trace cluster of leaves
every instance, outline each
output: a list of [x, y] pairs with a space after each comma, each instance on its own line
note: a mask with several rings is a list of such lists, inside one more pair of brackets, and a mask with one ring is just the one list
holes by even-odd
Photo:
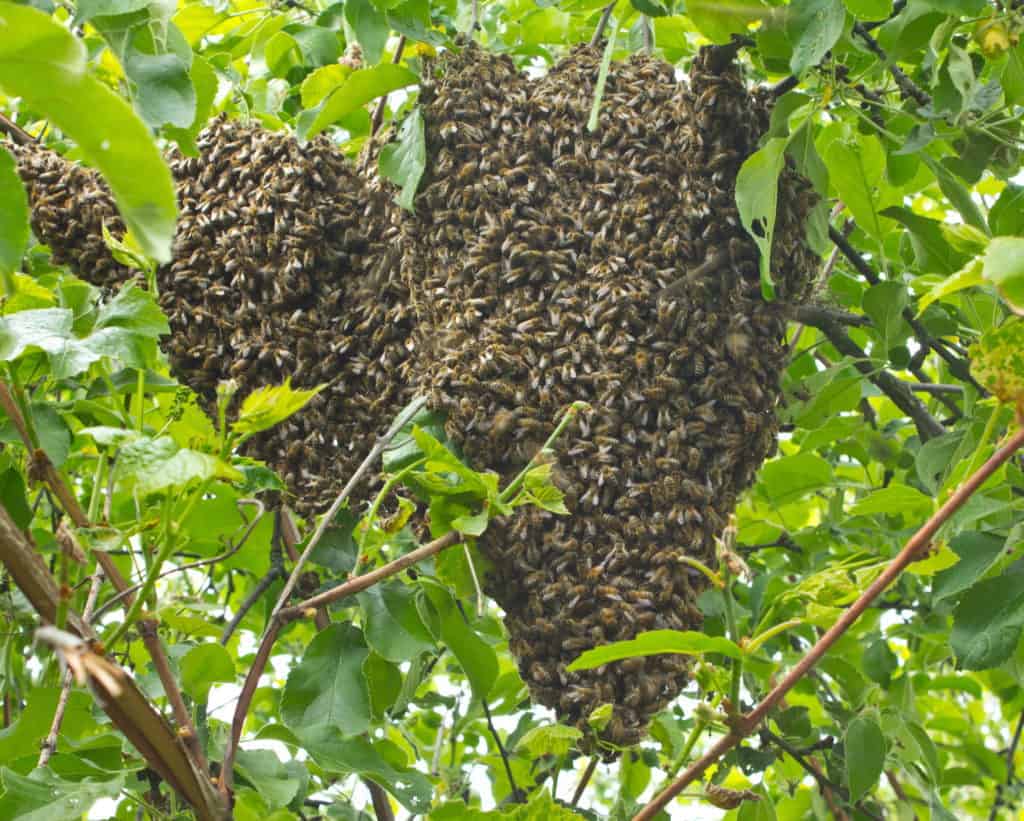
[[[704, 634], [656, 633], [585, 655], [580, 667], [661, 651], [698, 657], [693, 684], [682, 699], [655, 719], [649, 741], [596, 770], [578, 813], [626, 818], [792, 666], [879, 573], [905, 540], [993, 453], [1021, 402], [1024, 289], [1024, 188], [1019, 183], [1024, 73], [1024, 9], [976, 0], [796, 0], [788, 5], [635, 0], [613, 6], [608, 59], [645, 48], [684, 68], [701, 43], [749, 37], [745, 57], [751, 78], [780, 84], [771, 130], [737, 181], [739, 210], [762, 249], [764, 291], [771, 295], [769, 257], [778, 173], [790, 161], [813, 182], [822, 200], [807, 236], [825, 258], [820, 297], [851, 324], [793, 328], [780, 449], [736, 511], [737, 538], [699, 603], [706, 617]], [[139, 635], [137, 618], [154, 619], [206, 755], [218, 762], [229, 744], [233, 697], [268, 622], [287, 569], [280, 531], [258, 501], [282, 490], [274, 474], [238, 453], [246, 438], [297, 411], [311, 394], [278, 385], [235, 403], [228, 386], [212, 421], [168, 372], [156, 342], [168, 329], [150, 291], [130, 285], [107, 297], [50, 262], [29, 236], [26, 199], [10, 156], [0, 148], [0, 268], [6, 289], [0, 319], [0, 363], [29, 433], [29, 448], [10, 417], [0, 426], [0, 501], [68, 591], [68, 609], [82, 611], [97, 549], [108, 551], [124, 576], [145, 586], [130, 609], [104, 587], [97, 622], [110, 651], [161, 708], [167, 696]], [[407, 811], [437, 819], [572, 817], [560, 776], [584, 769], [578, 733], [530, 706], [496, 612], [478, 593], [487, 564], [471, 544], [490, 519], [526, 502], [564, 513], [543, 461], [508, 488], [464, 465], [444, 442], [442, 421], [420, 413], [384, 452], [385, 491], [340, 511], [317, 545], [300, 594], [312, 594], [454, 530], [467, 542], [336, 604], [322, 630], [306, 618], [287, 625], [245, 720], [245, 743], [234, 759], [237, 818], [366, 817], [366, 784], [382, 785]], [[422, 59], [478, 22], [477, 38], [534, 69], [593, 36], [603, 0], [486, 3], [368, 0], [290, 3], [92, 0], [69, 7], [39, 0], [29, 5], [0, 2], [1, 109], [55, 148], [102, 170], [132, 235], [108, 240], [114, 250], [144, 271], [169, 257], [176, 208], [160, 142], [194, 152], [197, 131], [216, 113], [249, 116], [307, 137], [326, 130], [346, 153], [357, 154], [371, 132], [373, 104], [400, 126], [380, 162], [408, 207], [428, 160], [415, 101]], [[726, 755], [686, 800], [710, 802], [743, 819], [826, 817], [837, 810], [863, 817], [987, 816], [1017, 799], [1019, 717], [1024, 706], [1024, 597], [1020, 592], [1022, 464], [1010, 460], [947, 522], [925, 555], [839, 641], [752, 738]], [[71, 691], [53, 757], [37, 766], [61, 693], [60, 665], [29, 638], [39, 619], [15, 586], [0, 575], [0, 817], [78, 817], [100, 798], [110, 817], [177, 817], [188, 811], [158, 783], [85, 691]], [[88, 563], [76, 563], [59, 539], [60, 506], [37, 477], [40, 449], [86, 508], [91, 526], [73, 530]], [[894, 383], [923, 399], [914, 418], [893, 397]]]

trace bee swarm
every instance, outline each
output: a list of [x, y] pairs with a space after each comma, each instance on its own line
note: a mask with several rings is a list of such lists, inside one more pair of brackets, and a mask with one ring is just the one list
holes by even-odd
[[[287, 136], [221, 120], [204, 133], [200, 158], [172, 158], [182, 209], [173, 263], [160, 271], [161, 299], [175, 331], [166, 347], [176, 371], [209, 399], [218, 380], [233, 375], [247, 391], [290, 375], [297, 385], [331, 384], [306, 410], [256, 442], [250, 451], [279, 469], [307, 512], [322, 508], [401, 405], [420, 390], [447, 416], [447, 432], [471, 463], [509, 479], [530, 461], [569, 402], [585, 399], [592, 407], [556, 447], [555, 482], [565, 491], [569, 518], [534, 509], [491, 526], [479, 544], [494, 566], [486, 588], [505, 610], [511, 648], [535, 699], [580, 726], [602, 702], [616, 707], [604, 738], [620, 746], [638, 742], [650, 717], [684, 689], [688, 659], [673, 654], [634, 659], [575, 674], [564, 668], [585, 649], [654, 629], [699, 629], [702, 576], [679, 560], [688, 555], [713, 565], [713, 546], [737, 500], [774, 447], [785, 321], [778, 307], [760, 296], [756, 248], [740, 224], [733, 193], [737, 171], [768, 125], [768, 100], [746, 88], [735, 65], [716, 66], [714, 49], [695, 58], [689, 84], [677, 83], [672, 66], [644, 56], [612, 65], [595, 132], [586, 129], [601, 60], [598, 50], [580, 46], [537, 82], [528, 81], [507, 58], [469, 47], [425, 68], [420, 100], [430, 158], [413, 215], [397, 209], [389, 183], [357, 175], [323, 139], [301, 146]], [[18, 150], [33, 202], [35, 233], [88, 278], [103, 285], [126, 277], [97, 239], [102, 221], [117, 217], [96, 176], [37, 150]], [[806, 182], [787, 168], [781, 176], [772, 268], [779, 300], [792, 305], [808, 299], [816, 259], [803, 243], [803, 225], [815, 198]]]

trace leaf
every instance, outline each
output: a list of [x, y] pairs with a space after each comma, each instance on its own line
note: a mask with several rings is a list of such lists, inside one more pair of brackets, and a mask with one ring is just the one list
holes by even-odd
[[402, 188], [396, 202], [403, 208], [412, 212], [415, 194], [426, 166], [426, 149], [423, 120], [419, 109], [415, 108], [406, 117], [398, 133], [397, 142], [388, 144], [382, 148], [379, 160], [379, 170], [381, 175]]
[[183, 487], [192, 482], [219, 478], [231, 481], [241, 480], [242, 476], [240, 472], [213, 455], [179, 447], [170, 436], [162, 436], [158, 438], [142, 437], [127, 443], [118, 451], [116, 467], [119, 486], [128, 489], [134, 488], [143, 495], [177, 487]]
[[238, 418], [232, 425], [232, 431], [237, 434], [250, 435], [266, 430], [278, 424], [299, 411], [327, 385], [323, 384], [308, 390], [291, 388], [289, 376], [282, 385], [258, 389], [247, 396], [242, 405]]
[[898, 659], [892, 651], [884, 638], [880, 638], [870, 644], [864, 653], [862, 664], [862, 670], [869, 679], [884, 686], [888, 686], [892, 673], [899, 669]]
[[436, 646], [434, 640], [419, 614], [416, 604], [417, 590], [396, 581], [380, 583], [357, 595], [364, 615], [365, 638], [368, 645], [386, 660], [394, 662], [408, 661], [425, 651], [433, 650]]
[[307, 732], [329, 732], [336, 738], [337, 734], [356, 735], [369, 729], [372, 717], [368, 688], [363, 672], [363, 665], [369, 652], [362, 632], [350, 624], [340, 623], [327, 627], [313, 639], [298, 664], [291, 668], [281, 699], [280, 712], [283, 722], [300, 737]]
[[375, 652], [371, 652], [367, 657], [363, 665], [363, 673], [367, 682], [373, 715], [376, 720], [381, 720], [385, 718], [387, 710], [391, 709], [402, 692], [402, 675], [398, 666], [385, 659]]
[[100, 306], [95, 323], [94, 328], [118, 327], [128, 329], [139, 335], [155, 339], [170, 333], [169, 324], [152, 293], [129, 283], [121, 288], [112, 300]]
[[862, 137], [855, 146], [841, 139], [833, 140], [825, 150], [825, 158], [831, 180], [842, 200], [861, 228], [879, 242], [884, 239], [883, 224], [877, 211], [879, 196], [876, 192], [876, 183], [881, 185], [884, 166], [884, 151], [878, 139], [873, 137]]
[[936, 602], [958, 594], [972, 586], [978, 579], [982, 578], [995, 563], [1003, 551], [1005, 539], [994, 534], [975, 531], [968, 531], [956, 535], [950, 542], [950, 547], [960, 558], [959, 563], [936, 575], [933, 584], [933, 597]]
[[363, 737], [344, 738], [338, 736], [337, 732], [326, 726], [308, 728], [298, 733], [301, 744], [321, 767], [330, 772], [356, 773], [376, 782], [392, 793], [399, 802], [412, 813], [425, 813], [430, 809], [433, 787], [429, 779], [421, 773], [397, 762], [403, 754], [395, 745], [387, 741], [374, 743]]
[[[388, 473], [395, 473], [426, 456], [413, 437], [413, 429], [425, 430], [434, 439], [443, 444], [447, 442], [444, 430], [444, 417], [423, 407], [398, 431], [382, 453], [382, 469]], [[409, 405], [395, 416], [400, 417], [406, 413]]]
[[905, 284], [894, 282], [881, 282], [868, 288], [862, 298], [862, 309], [871, 319], [875, 330], [881, 338], [885, 350], [887, 351], [904, 339], [912, 331], [902, 316], [903, 309], [907, 306], [909, 298]]
[[560, 724], [551, 724], [535, 727], [528, 731], [520, 738], [518, 748], [526, 751], [534, 760], [546, 755], [561, 756], [567, 754], [583, 736], [582, 732], [578, 729]]
[[1014, 652], [1024, 626], [1024, 588], [1019, 574], [1005, 574], [997, 577], [978, 582], [966, 592], [954, 612], [950, 643], [961, 668], [971, 670], [983, 670], [1000, 665]]
[[832, 480], [832, 467], [827, 461], [813, 453], [801, 452], [801, 453], [776, 459], [766, 463], [761, 470], [759, 482], [762, 489], [775, 505], [781, 505], [798, 499], [813, 490], [829, 484]]
[[176, 215], [175, 190], [171, 174], [149, 132], [124, 101], [88, 73], [86, 48], [71, 32], [45, 14], [34, 9], [0, 1], [0, 85], [9, 96], [24, 97], [24, 104], [47, 118], [77, 143], [83, 155], [104, 175], [126, 224], [140, 242], [147, 254], [162, 263], [170, 262]]
[[772, 299], [774, 295], [771, 273], [771, 257], [772, 241], [777, 212], [778, 188], [778, 178], [784, 164], [785, 150], [788, 142], [787, 138], [773, 138], [762, 148], [746, 159], [738, 173], [736, 183], [736, 201], [743, 227], [754, 240], [760, 252], [760, 272], [762, 293], [766, 299]]
[[494, 649], [480, 638], [469, 626], [456, 606], [455, 602], [448, 590], [434, 583], [426, 583], [423, 588], [438, 618], [440, 640], [448, 646], [459, 662], [469, 680], [474, 696], [485, 703], [498, 674], [498, 663]]
[[228, 650], [218, 643], [204, 643], [190, 649], [180, 661], [181, 682], [184, 692], [199, 703], [206, 704], [209, 691], [215, 683], [229, 683], [235, 680], [235, 664]]
[[964, 221], [987, 234], [991, 233], [984, 216], [964, 184], [940, 163], [933, 159], [929, 154], [922, 152], [919, 156], [935, 174], [941, 190], [950, 202], [957, 209]]
[[95, 17], [106, 17], [126, 14], [144, 9], [149, 5], [150, 0], [80, 0], [75, 6], [75, 23], [80, 24], [91, 20]]
[[1003, 402], [1013, 404], [1024, 402], [1024, 320], [1011, 318], [998, 328], [986, 332], [981, 339], [970, 347], [971, 372], [978, 381]]
[[16, 272], [21, 266], [21, 260], [29, 242], [29, 215], [27, 195], [17, 172], [15, 162], [9, 152], [0, 147], [0, 278]]
[[115, 799], [124, 787], [124, 778], [121, 774], [111, 780], [97, 781], [90, 778], [72, 781], [63, 779], [46, 770], [35, 769], [26, 777], [4, 767], [0, 771], [0, 783], [3, 787], [3, 794], [0, 798], [0, 818], [16, 821], [80, 821], [100, 799]]
[[255, 787], [266, 804], [268, 809], [275, 809], [288, 806], [308, 781], [308, 771], [301, 761], [282, 762], [273, 751], [256, 749], [252, 750], [239, 749], [235, 765], [242, 776]]
[[958, 270], [964, 263], [965, 259], [964, 255], [956, 252], [950, 245], [942, 231], [942, 222], [918, 215], [904, 206], [893, 206], [880, 211], [881, 215], [896, 220], [908, 229], [918, 268], [924, 273], [936, 273], [949, 274]]
[[872, 718], [862, 715], [854, 718], [847, 727], [844, 739], [846, 769], [851, 801], [858, 801], [877, 784], [884, 768], [886, 749], [885, 739], [877, 722]]
[[304, 131], [300, 130], [300, 138], [310, 139], [338, 120], [360, 109], [369, 102], [389, 93], [418, 82], [417, 76], [406, 67], [394, 64], [385, 64], [352, 72], [321, 104], [312, 121]]
[[893, 8], [893, 0], [845, 0], [845, 4], [848, 10], [854, 15], [862, 20], [885, 20], [891, 15]]
[[33, 518], [33, 514], [27, 499], [25, 482], [19, 471], [11, 466], [0, 472], [0, 503], [18, 528], [24, 529], [28, 528]]
[[633, 639], [606, 644], [586, 651], [566, 667], [566, 671], [588, 670], [613, 661], [636, 657], [663, 654], [701, 655], [705, 653], [718, 653], [734, 659], [744, 658], [743, 651], [732, 641], [723, 637], [715, 637], [694, 631], [655, 630], [640, 633]]
[[960, 291], [983, 284], [982, 268], [983, 270], [982, 260], [976, 259], [963, 268], [935, 285], [918, 300], [918, 317], [934, 302], [945, 298]]
[[714, 43], [721, 45], [729, 43], [733, 34], [748, 34], [748, 26], [766, 17], [768, 13], [762, 6], [749, 2], [737, 2], [724, 5], [713, 0], [686, 0], [686, 14], [701, 33]]
[[136, 88], [135, 105], [142, 118], [153, 128], [167, 125], [184, 129], [192, 124], [196, 115], [197, 96], [189, 72], [189, 66], [174, 53], [144, 54], [134, 50], [124, 61], [124, 70]]
[[364, 60], [372, 66], [380, 61], [389, 34], [389, 26], [386, 16], [369, 0], [346, 0], [344, 7], [345, 22], [354, 34], [354, 38], [362, 48]]
[[989, 221], [993, 234], [998, 236], [1007, 235], [1024, 235], [1024, 185], [1009, 183], [1003, 190], [989, 212]]
[[303, 81], [300, 88], [302, 104], [304, 108], [312, 108], [320, 104], [327, 96], [344, 83], [353, 70], [351, 67], [337, 64], [320, 67], [310, 73]]
[[849, 511], [851, 515], [902, 514], [912, 518], [930, 511], [933, 506], [933, 500], [918, 490], [909, 486], [894, 482], [888, 486], [871, 492], [852, 506]]
[[1024, 312], [1024, 237], [1014, 236], [1003, 236], [995, 238], [990, 242], [983, 259], [982, 276], [997, 287], [1004, 298], [1017, 312]]
[[818, 64], [835, 44], [841, 35], [845, 21], [845, 9], [841, 0], [795, 0], [789, 6], [790, 12], [787, 22], [787, 34], [794, 45], [789, 67], [794, 75], [800, 75], [807, 69]]
[[208, 121], [212, 110], [219, 84], [217, 74], [207, 60], [197, 54], [192, 57], [192, 64], [189, 70], [189, 77], [195, 92], [195, 114], [190, 124], [184, 128], [165, 127], [165, 133], [179, 144], [183, 152], [194, 156], [200, 153], [194, 139]]

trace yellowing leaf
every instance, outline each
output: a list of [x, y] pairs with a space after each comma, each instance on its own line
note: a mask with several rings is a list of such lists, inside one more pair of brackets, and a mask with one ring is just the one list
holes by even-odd
[[932, 303], [965, 289], [981, 285], [983, 281], [982, 272], [982, 263], [980, 259], [975, 259], [966, 266], [937, 284], [921, 297], [918, 304], [919, 308], [918, 315], [924, 312]]
[[290, 377], [282, 385], [259, 389], [248, 396], [243, 403], [239, 417], [232, 427], [234, 434], [251, 435], [268, 429], [278, 424], [300, 410], [326, 386], [322, 384], [310, 390], [297, 390], [290, 387]]

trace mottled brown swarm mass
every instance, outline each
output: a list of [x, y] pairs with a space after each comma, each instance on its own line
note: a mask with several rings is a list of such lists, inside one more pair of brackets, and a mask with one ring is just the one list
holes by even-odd
[[[616, 705], [606, 737], [617, 745], [637, 742], [649, 718], [684, 688], [689, 666], [682, 656], [655, 656], [570, 675], [564, 668], [584, 649], [653, 629], [699, 629], [702, 577], [679, 560], [688, 555], [713, 564], [713, 544], [741, 494], [774, 447], [785, 322], [777, 305], [761, 299], [755, 247], [740, 225], [734, 199], [735, 175], [767, 126], [768, 106], [714, 50], [700, 53], [685, 85], [664, 62], [639, 56], [611, 67], [595, 132], [586, 129], [599, 69], [599, 51], [579, 47], [537, 82], [526, 80], [509, 59], [469, 47], [425, 68], [420, 100], [427, 136], [429, 167], [411, 215], [396, 208], [388, 183], [356, 174], [323, 139], [301, 147], [288, 136], [220, 120], [204, 134], [200, 158], [172, 158], [182, 209], [174, 262], [160, 271], [161, 297], [175, 333], [166, 346], [176, 372], [207, 396], [227, 375], [242, 380], [242, 392], [290, 376], [297, 385], [331, 384], [310, 408], [255, 445], [255, 453], [279, 469], [307, 510], [321, 508], [402, 404], [420, 390], [447, 416], [447, 433], [473, 464], [510, 478], [533, 456], [568, 403], [583, 399], [593, 408], [558, 446], [554, 476], [567, 495], [570, 518], [534, 510], [491, 527], [480, 545], [494, 566], [487, 589], [505, 610], [511, 646], [535, 700], [580, 724], [602, 702]], [[104, 285], [125, 277], [94, 238], [114, 210], [95, 176], [41, 152], [21, 151], [21, 169], [31, 189], [36, 233], [86, 277]], [[816, 259], [803, 243], [803, 225], [814, 198], [806, 182], [787, 169], [781, 181], [773, 267], [780, 302], [797, 303], [808, 297]]]

